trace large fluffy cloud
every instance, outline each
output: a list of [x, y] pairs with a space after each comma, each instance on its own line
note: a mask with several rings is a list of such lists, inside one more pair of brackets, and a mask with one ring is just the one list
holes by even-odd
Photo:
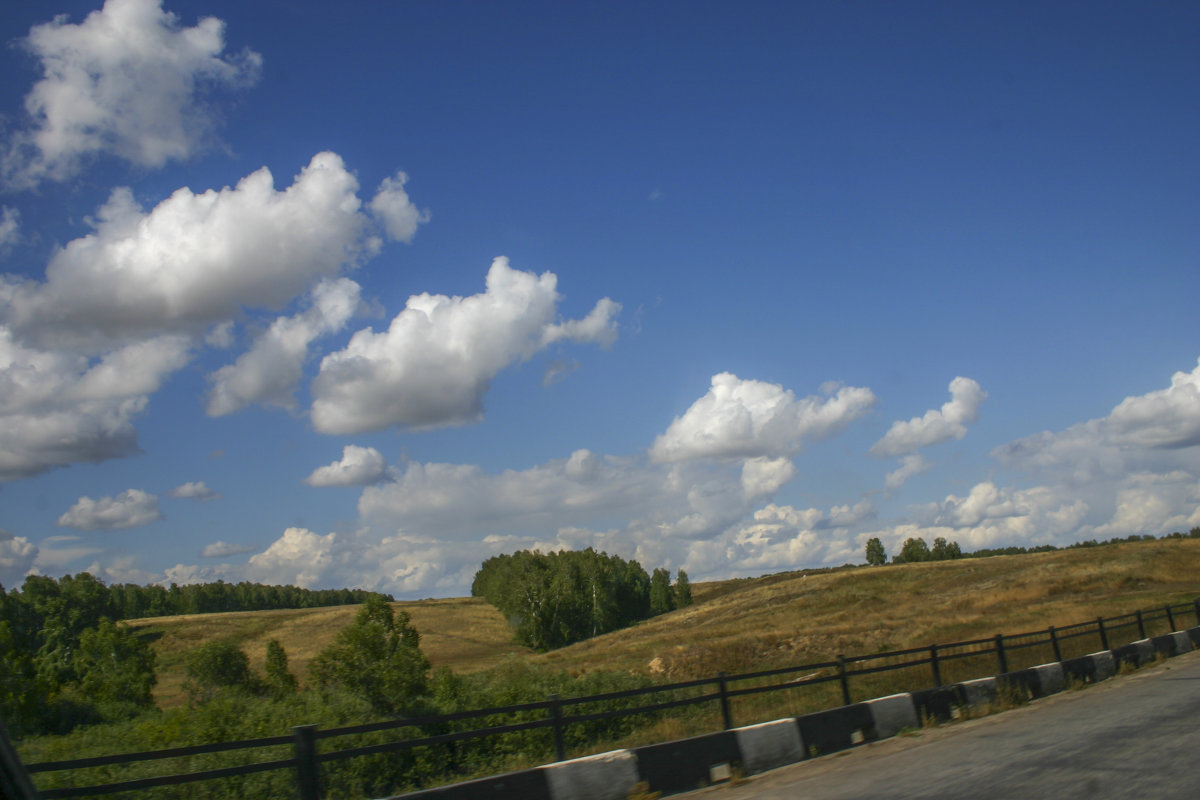
[[483, 398], [493, 377], [505, 368], [562, 339], [608, 343], [615, 339], [618, 304], [604, 297], [584, 320], [555, 322], [557, 305], [556, 276], [549, 272], [539, 275], [510, 268], [507, 258], [496, 258], [488, 272], [485, 292], [468, 297], [423, 294], [412, 296], [386, 331], [360, 330], [343, 350], [325, 356], [313, 385], [312, 421], [324, 433], [355, 434], [396, 425], [420, 429], [467, 424], [482, 416]]
[[211, 376], [212, 387], [207, 411], [210, 416], [227, 415], [255, 402], [289, 408], [294, 406], [293, 395], [302, 375], [310, 344], [318, 337], [341, 329], [350, 319], [359, 304], [360, 286], [346, 277], [333, 281], [323, 281], [314, 288], [309, 309], [293, 316], [278, 318], [235, 363], [221, 368]]
[[875, 396], [869, 388], [840, 387], [830, 396], [797, 399], [793, 393], [779, 385], [755, 380], [743, 380], [730, 373], [722, 373], [712, 377], [710, 390], [670, 425], [666, 432], [657, 438], [650, 450], [651, 457], [658, 462], [675, 462], [703, 458], [752, 458], [762, 456], [780, 457], [794, 455], [806, 439], [828, 436], [841, 430], [850, 422], [866, 413], [875, 402]]
[[132, 423], [166, 376], [183, 366], [188, 358], [189, 340], [178, 336], [165, 336], [134, 343], [112, 351], [97, 360], [64, 352], [46, 351], [25, 347], [15, 341], [11, 333], [0, 325], [0, 482], [28, 477], [58, 466], [81, 461], [100, 461], [137, 452], [137, 435]]
[[900, 420], [893, 423], [886, 435], [870, 449], [873, 454], [886, 457], [912, 454], [918, 449], [953, 439], [962, 439], [967, 431], [967, 424], [976, 421], [980, 407], [987, 396], [976, 381], [963, 377], [955, 377], [950, 384], [951, 399], [939, 409], [930, 409], [921, 417], [915, 417], [907, 421]]
[[1004, 464], [1047, 477], [1087, 485], [1103, 480], [1118, 480], [1129, 474], [1143, 472], [1165, 474], [1180, 469], [1199, 472], [1196, 453], [1200, 443], [1200, 364], [1198, 360], [1198, 366], [1190, 372], [1176, 372], [1168, 388], [1124, 399], [1108, 416], [1078, 424], [1058, 433], [1044, 432], [1027, 437], [995, 449], [992, 454]]
[[68, 511], [61, 515], [57, 522], [59, 526], [76, 528], [81, 530], [122, 529], [137, 527], [162, 519], [157, 497], [142, 490], [129, 489], [113, 497], [103, 497], [98, 500], [82, 496]]
[[242, 87], [257, 80], [262, 57], [248, 50], [234, 56], [224, 55], [224, 22], [211, 16], [200, 20], [195, 26], [184, 28], [176, 16], [161, 9], [161, 0], [108, 0], [102, 9], [89, 14], [82, 23], [72, 24], [63, 16], [33, 28], [23, 44], [40, 62], [42, 76], [24, 101], [31, 127], [19, 132], [4, 160], [4, 170], [11, 183], [30, 185], [43, 179], [62, 180], [75, 173], [83, 159], [96, 153], [108, 153], [143, 167], [158, 167], [170, 160], [186, 159], [210, 141], [214, 122], [218, 117], [203, 99], [213, 89]]
[[348, 445], [343, 448], [343, 459], [315, 470], [303, 481], [309, 485], [316, 487], [351, 486], [367, 486], [378, 482], [386, 476], [387, 466], [384, 457], [376, 448]]
[[93, 221], [94, 232], [67, 244], [49, 260], [46, 284], [8, 284], [5, 313], [9, 324], [44, 341], [78, 345], [99, 333], [109, 337], [138, 336], [165, 330], [189, 331], [237, 317], [244, 307], [279, 308], [306, 290], [316, 279], [335, 276], [379, 248], [372, 221], [360, 209], [357, 181], [334, 152], [318, 153], [285, 190], [276, 190], [271, 172], [264, 167], [241, 180], [236, 187], [196, 194], [183, 187], [148, 213], [139, 207], [128, 189], [116, 189]]
[[[230, 342], [233, 322], [247, 309], [283, 307], [314, 285], [308, 308], [272, 323], [247, 354], [214, 374], [209, 409], [212, 414], [228, 413], [254, 402], [288, 406], [313, 339], [342, 328], [358, 306], [359, 287], [351, 279], [335, 277], [378, 250], [380, 225], [411, 237], [411, 226], [400, 231], [392, 218], [378, 222], [362, 210], [357, 181], [335, 153], [318, 153], [286, 189], [276, 191], [270, 172], [264, 168], [244, 178], [236, 187], [196, 194], [182, 188], [147, 213], [138, 208], [128, 190], [117, 190], [91, 223], [94, 231], [53, 253], [43, 282], [0, 276], [0, 481], [26, 477], [66, 464], [122, 457], [138, 450], [134, 421], [169, 375], [183, 367], [201, 343]], [[375, 196], [393, 217], [409, 201], [389, 178]], [[208, 328], [221, 334], [203, 336]]]

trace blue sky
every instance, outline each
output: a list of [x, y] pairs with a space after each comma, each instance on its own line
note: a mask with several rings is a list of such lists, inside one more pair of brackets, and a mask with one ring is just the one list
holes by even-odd
[[907, 536], [946, 537], [969, 549], [1172, 532], [1200, 525], [1200, 155], [1200, 9], [1190, 3], [348, 3], [119, 0], [51, 3], [15, 0], [0, 24], [0, 410], [0, 582], [88, 570], [111, 582], [237, 580], [376, 588], [404, 597], [462, 595], [483, 558], [521, 548], [595, 547], [705, 579], [861, 561], [866, 539], [877, 535], [893, 553]]

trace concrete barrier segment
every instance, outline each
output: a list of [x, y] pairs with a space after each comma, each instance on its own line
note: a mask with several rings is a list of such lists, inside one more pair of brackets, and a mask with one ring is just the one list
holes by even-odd
[[638, 760], [630, 750], [618, 750], [556, 763], [542, 767], [548, 783], [550, 800], [626, 800], [639, 780]]
[[1190, 652], [1194, 649], [1193, 644], [1187, 633], [1182, 632], [1175, 632], [1171, 634], [1175, 641], [1175, 655], [1181, 655]]
[[916, 729], [921, 725], [911, 693], [902, 693], [866, 701], [865, 705], [870, 709], [873, 721], [874, 738], [890, 738], [905, 728]]
[[1118, 664], [1123, 663], [1128, 663], [1134, 666], [1141, 666], [1154, 660], [1156, 651], [1152, 641], [1148, 639], [1143, 639], [1111, 650]]
[[918, 716], [922, 720], [936, 720], [944, 722], [958, 717], [960, 713], [957, 708], [968, 704], [960, 685], [951, 685], [931, 689], [919, 690], [912, 693], [913, 700]]
[[846, 749], [864, 741], [867, 733], [875, 724], [873, 716], [866, 704], [859, 703], [807, 714], [796, 719], [802, 740], [810, 756], [822, 755]]
[[647, 783], [652, 791], [660, 791], [664, 793], [688, 791], [708, 785], [723, 766], [731, 767], [742, 759], [735, 731], [721, 731], [686, 739], [639, 747], [633, 751], [637, 760], [637, 769], [641, 779]]
[[1188, 628], [1185, 632], [1195, 647], [1200, 649], [1200, 626]]
[[1065, 678], [1063, 664], [1056, 662], [1038, 666], [1033, 668], [1037, 675], [1038, 687], [1034, 695], [1038, 697], [1046, 696], [1063, 691], [1065, 687]]
[[745, 775], [754, 774], [803, 760], [807, 756], [796, 720], [788, 718], [735, 729], [735, 733]]
[[1117, 672], [1117, 666], [1116, 659], [1112, 651], [1101, 651], [1089, 655], [1093, 662], [1094, 672], [1093, 681], [1099, 681], [1104, 680], [1115, 676]]
[[1152, 645], [1155, 655], [1160, 655], [1165, 658], [1169, 658], [1176, 655], [1176, 641], [1173, 634], [1166, 634], [1158, 636], [1151, 637], [1150, 641]]
[[960, 684], [966, 704], [970, 707], [985, 705], [995, 701], [998, 691], [997, 680], [994, 676], [966, 681]]

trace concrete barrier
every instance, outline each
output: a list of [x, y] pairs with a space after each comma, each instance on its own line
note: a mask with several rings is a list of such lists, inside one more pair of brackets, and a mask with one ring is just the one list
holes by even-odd
[[656, 791], [673, 792], [692, 790], [709, 784], [723, 772], [729, 770], [742, 759], [735, 731], [721, 731], [716, 733], [670, 742], [640, 747], [634, 750], [641, 779]]
[[922, 721], [927, 720], [948, 721], [958, 716], [956, 709], [967, 704], [964, 693], [959, 685], [952, 685], [932, 689], [920, 690], [911, 693], [918, 716]]
[[870, 709], [873, 721], [870, 739], [890, 738], [905, 728], [914, 729], [919, 728], [920, 722], [912, 696], [908, 693], [902, 693], [866, 701], [865, 705]]
[[626, 800], [639, 780], [639, 759], [629, 750], [620, 750], [561, 762], [543, 767], [549, 788], [549, 800]]
[[1200, 649], [1200, 626], [1188, 628], [1185, 632], [1188, 637], [1191, 641], [1194, 647]]
[[745, 774], [754, 774], [803, 760], [807, 755], [795, 718], [788, 718], [740, 728], [734, 731], [738, 748], [741, 756], [742, 767]]
[[874, 719], [869, 708], [864, 704], [854, 704], [805, 715], [796, 719], [802, 740], [810, 756], [826, 754], [849, 748], [866, 740], [868, 732], [874, 727]]
[[996, 677], [988, 677], [962, 682], [959, 686], [963, 692], [966, 705], [973, 707], [989, 704], [996, 700], [998, 693], [998, 682]]
[[1089, 656], [1093, 661], [1095, 675], [1094, 680], [1098, 681], [1110, 678], [1117, 674], [1117, 663], [1112, 651], [1100, 651]]
[[1155, 657], [1156, 652], [1153, 642], [1149, 639], [1143, 639], [1111, 650], [1118, 664], [1123, 663], [1128, 663], [1136, 667], [1152, 662]]
[[1065, 680], [1063, 664], [1056, 662], [1038, 666], [1033, 668], [1037, 676], [1038, 689], [1035, 693], [1035, 697], [1043, 697], [1063, 691], [1065, 687]]

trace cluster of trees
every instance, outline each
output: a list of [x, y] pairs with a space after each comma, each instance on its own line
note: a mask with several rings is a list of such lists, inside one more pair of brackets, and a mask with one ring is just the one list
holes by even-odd
[[[168, 587], [155, 584], [143, 586], [125, 583], [108, 586], [83, 572], [75, 580], [90, 578], [99, 588], [92, 591], [92, 601], [102, 605], [104, 615], [112, 619], [134, 619], [148, 617], [221, 612], [308, 608], [356, 604], [377, 593], [351, 589], [312, 590], [291, 586], [267, 585], [249, 582], [228, 583], [221, 581], [180, 586], [173, 583]], [[55, 579], [38, 576], [39, 581], [51, 581]], [[390, 602], [393, 598], [389, 595], [379, 595]]]
[[472, 581], [472, 595], [484, 598], [504, 614], [514, 628], [517, 640], [538, 651], [548, 650], [628, 626], [636, 621], [692, 604], [691, 587], [685, 572], [680, 569], [673, 585], [666, 569], [658, 568], [651, 577], [637, 561], [629, 561], [589, 548], [583, 551], [563, 551], [548, 553], [525, 551], [493, 557], [484, 562]]
[[83, 723], [126, 718], [154, 705], [151, 692], [155, 683], [154, 654], [147, 643], [110, 618], [105, 585], [86, 573], [57, 580], [31, 575], [20, 592], [5, 593], [0, 586], [0, 715], [15, 736], [46, 732], [61, 732]]
[[[1062, 548], [1049, 544], [1038, 545], [1030, 547], [1012, 546], [993, 548], [984, 548], [964, 553], [956, 542], [949, 542], [941, 537], [935, 538], [932, 549], [922, 538], [908, 538], [903, 542], [900, 553], [893, 557], [892, 563], [911, 563], [962, 558], [979, 558], [1003, 555], [1014, 555], [1057, 551], [1061, 549], [1071, 549], [1104, 546], [1134, 542], [1157, 541], [1155, 536], [1147, 534], [1133, 534], [1125, 537], [1116, 537], [1106, 541], [1086, 540], [1070, 544]], [[886, 551], [880, 539], [874, 536], [866, 544], [865, 556], [868, 564], [874, 566], [885, 565], [888, 560]], [[1166, 539], [1200, 538], [1200, 525], [1185, 533], [1176, 531], [1159, 538]]]
[[[309, 664], [309, 685], [320, 691], [340, 692], [364, 702], [378, 715], [393, 715], [416, 706], [427, 693], [429, 664], [419, 649], [420, 637], [404, 611], [397, 612], [382, 597], [374, 596], [363, 602], [352, 624], [340, 631], [334, 642], [318, 654]], [[286, 652], [277, 640], [268, 641], [263, 675], [255, 674], [250, 668], [248, 655], [231, 640], [212, 640], [188, 652], [185, 664], [185, 687], [192, 705], [207, 704], [226, 693], [233, 692], [264, 698], [282, 699], [297, 692], [299, 682], [289, 669]]]
[[6, 592], [0, 585], [0, 715], [14, 736], [65, 732], [79, 725], [128, 718], [153, 708], [152, 690], [156, 683], [155, 656], [148, 642], [117, 622], [123, 619], [199, 612], [311, 607], [367, 601], [385, 605], [392, 597], [358, 590], [311, 591], [288, 586], [217, 582], [180, 587], [107, 585], [86, 572], [57, 579], [44, 576], [28, 576], [20, 588]]
[[[944, 537], [936, 537], [932, 549], [923, 538], [907, 538], [902, 544], [900, 552], [891, 558], [893, 564], [948, 560], [960, 558], [964, 556], [957, 542], [948, 542]], [[874, 536], [866, 543], [866, 561], [873, 566], [879, 566], [887, 563], [887, 553], [880, 539]]]

